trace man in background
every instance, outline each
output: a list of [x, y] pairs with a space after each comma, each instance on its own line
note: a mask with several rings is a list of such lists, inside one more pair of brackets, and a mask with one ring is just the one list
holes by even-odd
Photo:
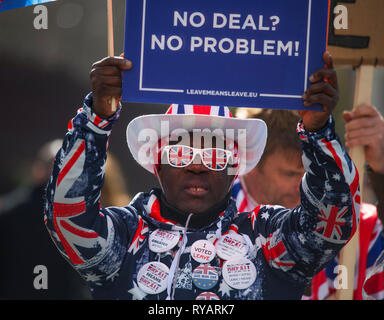
[[[302, 164], [301, 155], [302, 153], [301, 144], [296, 132], [296, 127], [300, 117], [297, 111], [291, 110], [257, 109], [247, 108], [240, 108], [235, 115], [240, 118], [256, 118], [261, 119], [267, 124], [268, 130], [268, 134], [266, 147], [258, 166], [246, 175], [236, 180], [233, 188], [233, 192], [239, 212], [252, 211], [258, 204], [273, 204], [280, 205], [287, 208], [293, 208], [300, 204], [300, 196], [299, 187], [301, 179], [305, 171]], [[257, 183], [261, 181], [264, 183]]]

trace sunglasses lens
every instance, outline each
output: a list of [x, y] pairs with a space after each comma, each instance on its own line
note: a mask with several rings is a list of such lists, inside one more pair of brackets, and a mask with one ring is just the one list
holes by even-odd
[[[227, 151], [223, 149], [212, 148], [201, 149], [201, 153], [197, 151], [201, 156], [203, 164], [208, 168], [212, 170], [219, 171], [224, 170], [228, 164], [229, 158]], [[192, 147], [181, 145], [175, 145], [173, 146], [169, 146], [168, 153], [168, 161], [171, 166], [180, 168], [190, 165], [194, 157], [194, 150]]]
[[228, 156], [226, 151], [222, 149], [210, 148], [212, 149], [203, 149], [203, 162], [207, 168], [214, 170], [224, 170], [226, 167], [228, 160]]
[[193, 156], [193, 149], [190, 147], [178, 145], [176, 145], [170, 147], [168, 153], [168, 158], [169, 164], [175, 167], [184, 167], [190, 164], [192, 160]]

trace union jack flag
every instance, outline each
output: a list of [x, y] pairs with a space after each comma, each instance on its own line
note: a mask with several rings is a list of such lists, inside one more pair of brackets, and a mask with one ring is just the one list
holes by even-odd
[[189, 147], [185, 146], [174, 146], [169, 149], [169, 160], [171, 165], [178, 166], [185, 166], [191, 162], [193, 155], [193, 149]]
[[130, 246], [128, 250], [128, 252], [135, 254], [138, 250], [141, 244], [145, 238], [147, 233], [148, 233], [148, 226], [144, 223], [143, 219], [139, 216], [139, 219], [138, 226]]
[[214, 287], [218, 280], [218, 275], [216, 269], [208, 264], [203, 264], [199, 266], [193, 271], [192, 277], [195, 284], [198, 288], [204, 289], [208, 289]]
[[[365, 283], [366, 278], [380, 253], [384, 250], [384, 246], [383, 227], [377, 214], [376, 207], [370, 204], [363, 203], [361, 207], [361, 216], [359, 230], [359, 244], [357, 252], [354, 278], [354, 300], [359, 300], [363, 299], [362, 293], [363, 287], [367, 294], [377, 299], [384, 299], [384, 271], [378, 274]], [[339, 262], [339, 258], [335, 258], [320, 272], [313, 278], [312, 285], [312, 294], [310, 299], [315, 300], [323, 300], [336, 291], [334, 284], [337, 273], [334, 271]]]
[[225, 150], [219, 149], [211, 148], [209, 149], [204, 149], [203, 152], [203, 160], [208, 167], [212, 169], [220, 170], [224, 169], [228, 159], [227, 158], [227, 154]]
[[251, 211], [248, 215], [251, 219], [251, 223], [253, 231], [255, 229], [255, 225], [256, 219], [261, 207], [259, 204], [256, 208]]
[[207, 264], [204, 264], [197, 267], [194, 272], [196, 274], [206, 275], [213, 276], [217, 275], [216, 269], [213, 267]]
[[[349, 186], [351, 195], [353, 202], [352, 211], [353, 215], [352, 220], [352, 231], [347, 241], [352, 237], [355, 232], [357, 228], [359, 216], [360, 206], [360, 201], [359, 178], [359, 174], [354, 164], [349, 158], [345, 157], [341, 157], [338, 155], [343, 155], [344, 153], [340, 145], [335, 142], [325, 141], [327, 140], [323, 139], [321, 141], [323, 145], [321, 146], [323, 151], [333, 158], [341, 171], [344, 175], [345, 179]], [[337, 239], [333, 239], [333, 242], [338, 243], [345, 243], [346, 241], [337, 242], [339, 241]], [[325, 237], [330, 241], [331, 238]], [[341, 214], [339, 217], [341, 218]]]
[[218, 116], [227, 117], [232, 117], [232, 115], [228, 107], [222, 106], [208, 106], [181, 104], [172, 104], [167, 111], [166, 114], [201, 114]]
[[81, 227], [73, 222], [71, 218], [77, 217], [86, 212], [86, 205], [84, 197], [70, 198], [66, 197], [67, 192], [70, 190], [74, 183], [81, 175], [85, 160], [85, 140], [77, 140], [71, 150], [65, 158], [57, 180], [53, 206], [53, 223], [58, 237], [68, 257], [74, 265], [85, 263], [77, 246], [88, 248], [93, 248], [98, 245], [105, 246], [105, 239], [101, 238], [98, 234], [92, 230]]
[[317, 216], [321, 221], [317, 223], [316, 233], [322, 237], [326, 238], [326, 240], [336, 243], [344, 243], [348, 240], [341, 240], [342, 234], [341, 227], [345, 225], [346, 221], [343, 217], [348, 211], [350, 207], [345, 207], [340, 210], [337, 206], [332, 206], [329, 208], [328, 206], [325, 210], [321, 210], [321, 215]]
[[290, 270], [295, 264], [294, 261], [287, 259], [287, 251], [283, 241], [279, 241], [276, 245], [271, 246], [271, 239], [268, 239], [265, 244], [266, 245], [262, 245], [262, 249], [265, 257], [268, 263], [274, 267], [280, 269], [284, 271]]
[[[236, 206], [238, 210], [238, 212], [251, 212], [257, 205], [257, 203], [254, 207], [252, 204], [252, 200], [250, 199], [248, 194], [242, 184], [241, 180], [238, 177], [233, 184], [232, 193], [233, 198], [236, 200]], [[254, 229], [254, 225], [252, 224], [252, 225]]]
[[210, 292], [204, 292], [202, 293], [196, 297], [196, 300], [220, 300], [218, 296], [214, 293]]

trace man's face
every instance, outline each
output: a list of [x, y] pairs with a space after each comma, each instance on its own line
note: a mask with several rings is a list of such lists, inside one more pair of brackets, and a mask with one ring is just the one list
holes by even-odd
[[[214, 171], [205, 167], [201, 161], [200, 155], [197, 155], [194, 161], [188, 166], [181, 168], [176, 168], [169, 165], [163, 154], [162, 162], [158, 169], [158, 173], [166, 199], [172, 205], [187, 214], [190, 213], [198, 214], [204, 212], [225, 198], [235, 176], [227, 174], [227, 168], [222, 171]], [[191, 140], [188, 145], [197, 148], [208, 148], [217, 146], [215, 140], [209, 139], [187, 139]], [[183, 143], [177, 143], [187, 145], [183, 138]]]
[[249, 192], [256, 201], [261, 204], [281, 205], [287, 208], [292, 208], [300, 204], [300, 182], [305, 172], [302, 164], [301, 153], [293, 150], [278, 150], [273, 153], [263, 160], [263, 165], [261, 168], [257, 167], [244, 177]]

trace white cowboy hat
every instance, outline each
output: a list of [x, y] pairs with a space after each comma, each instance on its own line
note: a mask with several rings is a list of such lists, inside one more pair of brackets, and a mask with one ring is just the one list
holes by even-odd
[[167, 138], [172, 134], [181, 130], [189, 132], [206, 129], [213, 130], [219, 129], [225, 134], [229, 132], [233, 135], [233, 139], [237, 144], [240, 157], [240, 166], [238, 174], [243, 175], [251, 171], [258, 163], [263, 153], [265, 147], [267, 136], [267, 127], [264, 121], [257, 119], [241, 119], [232, 117], [228, 107], [210, 106], [184, 105], [172, 104], [165, 114], [153, 114], [140, 116], [134, 119], [128, 124], [126, 132], [128, 147], [135, 160], [144, 168], [150, 172], [156, 175], [155, 160], [157, 158], [154, 153], [159, 141], [163, 138]]

